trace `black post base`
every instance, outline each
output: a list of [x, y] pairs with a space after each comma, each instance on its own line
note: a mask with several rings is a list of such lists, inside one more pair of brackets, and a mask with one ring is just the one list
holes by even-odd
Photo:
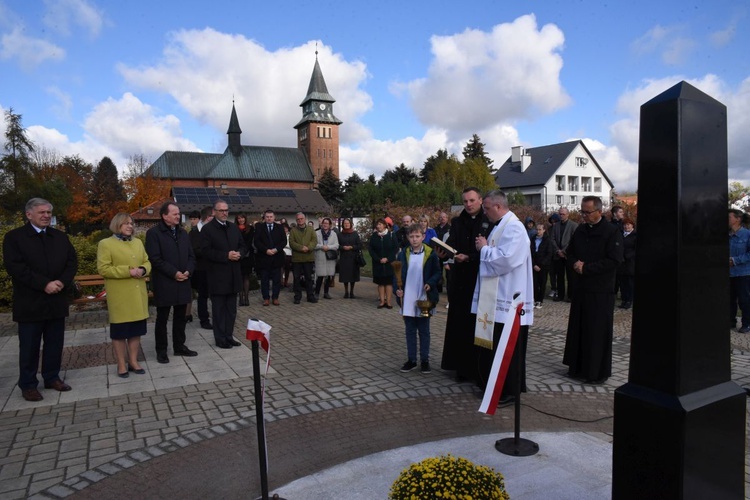
[[[281, 497], [280, 498], [278, 494], [274, 494], [273, 496], [267, 498], [270, 500], [285, 500], [285, 499]], [[261, 497], [258, 497], [254, 500], [266, 500], [262, 495]]]
[[538, 444], [530, 440], [523, 438], [517, 438], [505, 438], [496, 441], [495, 446], [496, 450], [504, 454], [512, 456], [531, 456], [536, 454], [539, 450]]

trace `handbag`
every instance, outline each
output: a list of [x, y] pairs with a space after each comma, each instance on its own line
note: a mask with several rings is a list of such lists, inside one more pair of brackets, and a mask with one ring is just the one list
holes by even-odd
[[338, 257], [338, 251], [336, 250], [326, 250], [325, 252], [326, 260], [336, 260]]
[[365, 267], [366, 265], [366, 261], [363, 254], [361, 250], [358, 250], [356, 258], [356, 262], [359, 267]]

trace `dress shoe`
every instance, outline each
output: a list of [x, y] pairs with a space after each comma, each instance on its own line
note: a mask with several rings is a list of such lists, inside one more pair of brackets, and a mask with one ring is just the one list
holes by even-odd
[[186, 319], [186, 323], [189, 323], [193, 321], [193, 316], [191, 315], [187, 315], [185, 319]]
[[128, 371], [127, 371], [123, 373], [119, 373], [118, 371], [118, 377], [123, 378], [128, 378], [129, 376], [129, 375]]
[[174, 350], [174, 354], [177, 356], [181, 356], [192, 357], [196, 356], [199, 354], [195, 351], [191, 350], [186, 346], [182, 346], [182, 347]]
[[314, 296], [310, 296], [312, 297], [308, 297], [307, 301], [311, 303], [317, 303], [318, 301], [318, 299]]
[[347, 292], [349, 291], [345, 292], [344, 297], [344, 299], [348, 299], [349, 297], [349, 292]]
[[294, 299], [293, 303], [295, 304], [299, 304], [301, 303], [301, 299], [299, 298], [294, 298]]
[[499, 400], [499, 404], [506, 404], [510, 403], [515, 402], [515, 397], [512, 395], [503, 395]]
[[387, 309], [391, 309], [394, 307], [390, 304], [385, 304], [385, 306]]
[[169, 363], [169, 359], [166, 353], [167, 352], [157, 352], [157, 362], [161, 364], [165, 364]]
[[71, 390], [71, 386], [59, 379], [57, 379], [51, 382], [45, 382], [44, 387], [47, 389], [53, 389], [60, 392], [65, 392]]
[[602, 377], [604, 378], [596, 379], [588, 379], [584, 382], [587, 384], [596, 385], [600, 385], [605, 383], [608, 379], [608, 377]]
[[263, 304], [263, 306], [269, 306], [270, 304], [270, 300], [268, 299], [264, 299]]
[[37, 388], [32, 388], [28, 389], [22, 389], [22, 396], [26, 401], [35, 402], [43, 400], [43, 396], [38, 390]]
[[351, 294], [350, 292], [349, 298], [351, 299], [355, 299], [355, 296], [353, 292]]
[[205, 322], [201, 322], [201, 327], [204, 329], [212, 330], [213, 328], [213, 326], [211, 322], [209, 321], [203, 321]]
[[238, 341], [231, 337], [227, 340], [227, 343], [235, 347], [243, 345]]
[[272, 300], [273, 305], [275, 306], [279, 306], [280, 304], [279, 300], [280, 299], [276, 298]]
[[128, 365], [128, 372], [132, 372], [137, 374], [141, 374], [141, 375], [146, 373], [145, 369], [142, 368], [136, 369], [133, 367], [134, 366]]
[[232, 345], [225, 341], [220, 341], [216, 343], [216, 346], [222, 349], [231, 349], [232, 347]]

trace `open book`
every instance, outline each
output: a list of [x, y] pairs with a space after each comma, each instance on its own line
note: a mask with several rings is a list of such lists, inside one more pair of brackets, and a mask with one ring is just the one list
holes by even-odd
[[448, 245], [437, 237], [431, 237], [431, 241], [441, 248], [443, 251], [447, 253], [449, 258], [454, 257], [458, 252], [456, 249]]

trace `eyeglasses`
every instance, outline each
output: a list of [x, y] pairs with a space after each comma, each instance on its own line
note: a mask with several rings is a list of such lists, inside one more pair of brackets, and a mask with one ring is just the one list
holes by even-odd
[[584, 215], [590, 215], [594, 213], [600, 211], [598, 210], [587, 211], [581, 210], [580, 213]]
[[229, 209], [213, 209], [217, 212], [228, 213]]

